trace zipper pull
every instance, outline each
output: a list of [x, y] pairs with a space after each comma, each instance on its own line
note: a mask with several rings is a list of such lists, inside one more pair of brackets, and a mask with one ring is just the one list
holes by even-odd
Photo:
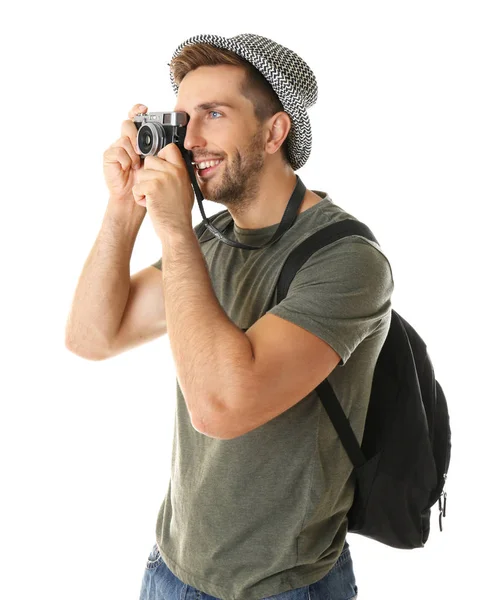
[[[447, 492], [443, 492], [440, 496], [438, 500], [439, 506], [439, 524], [440, 530], [442, 533], [442, 517], [446, 517], [446, 504]], [[442, 504], [442, 496], [443, 498], [443, 507]]]

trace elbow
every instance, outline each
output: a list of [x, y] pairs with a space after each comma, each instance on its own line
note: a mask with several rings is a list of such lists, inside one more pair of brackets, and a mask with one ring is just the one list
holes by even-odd
[[216, 398], [200, 403], [202, 410], [197, 411], [197, 414], [191, 416], [191, 423], [194, 429], [205, 436], [215, 439], [224, 440], [232, 439], [238, 437], [238, 433], [235, 429], [235, 424], [226, 406]]
[[84, 351], [82, 348], [75, 347], [69, 340], [65, 340], [65, 348], [73, 354], [81, 358], [91, 361], [100, 361], [104, 360], [110, 356], [108, 354], [91, 352]]

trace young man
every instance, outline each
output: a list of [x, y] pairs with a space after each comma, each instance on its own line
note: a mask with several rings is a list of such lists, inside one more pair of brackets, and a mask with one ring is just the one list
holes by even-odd
[[[333, 222], [354, 217], [335, 204], [325, 192], [303, 189], [296, 220], [276, 242], [270, 244], [291, 197], [301, 189], [295, 171], [304, 165], [310, 155], [311, 131], [306, 109], [317, 100], [317, 83], [308, 65], [292, 51], [262, 36], [244, 34], [230, 38], [206, 35], [192, 37], [177, 48], [170, 65], [171, 81], [178, 98], [175, 109], [190, 115], [184, 146], [192, 153], [197, 180], [204, 197], [227, 207], [210, 220], [229, 239], [256, 249], [237, 247], [221, 241], [207, 229], [192, 224], [193, 193], [185, 163], [175, 145], [168, 145], [137, 170], [136, 129], [131, 121], [123, 123], [123, 137], [105, 152], [106, 178], [111, 193], [104, 231], [97, 242], [111, 253], [107, 269], [97, 269], [96, 250], [78, 285], [91, 281], [94, 290], [105, 289], [109, 304], [91, 310], [88, 294], [77, 304], [78, 290], [68, 328], [68, 347], [86, 358], [104, 359], [168, 332], [177, 373], [177, 403], [171, 481], [158, 515], [155, 545], [147, 561], [139, 600], [191, 597], [255, 600], [269, 596], [289, 600], [307, 597], [351, 600], [358, 595], [347, 538], [347, 512], [353, 501], [352, 465], [314, 388], [328, 377], [358, 439], [362, 439], [374, 367], [390, 324], [393, 280], [389, 262], [379, 246], [358, 235], [343, 239], [316, 252], [298, 271], [283, 302], [276, 303], [275, 286], [282, 266], [290, 251], [308, 236]], [[126, 269], [145, 206], [163, 246], [158, 262], [129, 278]], [[100, 346], [82, 345], [83, 321]], [[112, 269], [116, 275], [110, 283], [97, 276]]]

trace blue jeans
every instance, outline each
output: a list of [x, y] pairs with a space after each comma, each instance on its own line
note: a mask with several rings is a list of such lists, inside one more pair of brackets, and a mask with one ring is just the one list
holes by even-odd
[[[342, 552], [334, 566], [325, 577], [313, 584], [271, 596], [270, 600], [356, 600], [358, 591], [353, 570], [353, 565], [348, 543], [346, 541]], [[219, 600], [184, 583], [171, 572], [163, 560], [155, 543], [153, 548], [148, 558], [142, 584], [139, 600]]]

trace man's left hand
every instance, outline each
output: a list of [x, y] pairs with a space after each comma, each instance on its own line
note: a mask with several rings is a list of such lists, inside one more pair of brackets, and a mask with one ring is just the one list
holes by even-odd
[[194, 202], [194, 193], [185, 162], [177, 145], [172, 142], [160, 150], [156, 156], [145, 156], [144, 165], [137, 177], [138, 183], [131, 189], [136, 203], [146, 207], [157, 235], [162, 239], [172, 232], [192, 230], [192, 210]]

